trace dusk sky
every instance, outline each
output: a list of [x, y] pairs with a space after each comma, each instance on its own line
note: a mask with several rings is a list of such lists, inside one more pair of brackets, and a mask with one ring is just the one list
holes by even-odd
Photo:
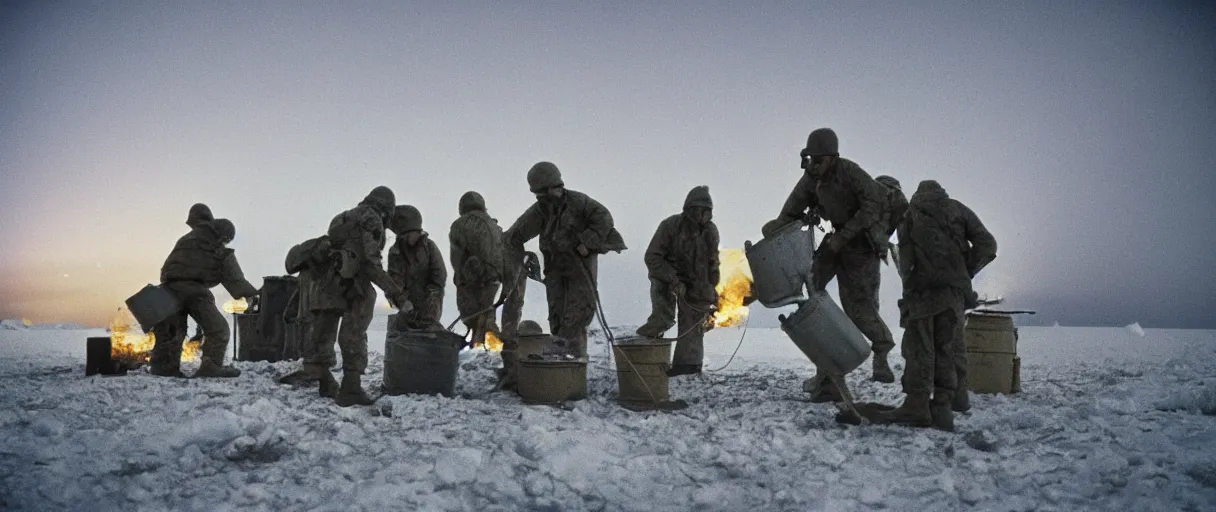
[[[706, 2], [518, 2], [188, 2], [114, 2], [0, 3], [0, 318], [25, 317], [37, 322], [79, 321], [100, 326], [140, 286], [157, 280], [160, 265], [179, 236], [190, 204], [203, 201], [238, 227], [233, 247], [252, 282], [283, 273], [283, 258], [291, 245], [323, 233], [331, 218], [383, 183], [423, 212], [425, 226], [447, 257], [447, 232], [463, 191], [479, 190], [504, 229], [533, 201], [524, 177], [531, 164], [546, 159], [559, 165], [569, 188], [587, 193], [610, 208], [630, 250], [600, 258], [601, 292], [610, 324], [641, 324], [650, 310], [643, 252], [660, 219], [677, 212], [691, 186], [709, 185], [724, 248], [757, 239], [799, 177], [798, 155], [810, 130], [829, 125], [841, 136], [840, 152], [874, 175], [892, 174], [910, 196], [921, 179], [934, 179], [975, 210], [999, 241], [999, 258], [977, 279], [979, 290], [1040, 312], [1032, 322], [1216, 329], [1216, 6], [1199, 2]], [[893, 269], [885, 267], [882, 311], [893, 324], [899, 286]], [[526, 315], [544, 319], [544, 290], [532, 283]], [[455, 317], [454, 291], [449, 284], [445, 322]]]

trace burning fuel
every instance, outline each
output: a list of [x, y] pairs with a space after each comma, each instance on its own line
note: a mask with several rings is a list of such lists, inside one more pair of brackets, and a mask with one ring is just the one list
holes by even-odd
[[244, 313], [248, 308], [248, 303], [244, 298], [237, 300], [229, 300], [224, 303], [222, 307], [223, 311], [230, 314], [235, 314]]
[[714, 313], [713, 322], [714, 327], [726, 327], [738, 325], [747, 318], [750, 309], [743, 304], [750, 294], [753, 278], [744, 251], [740, 249], [720, 249], [719, 282], [716, 286], [718, 297], [717, 311]]
[[[143, 333], [132, 327], [135, 323], [131, 313], [125, 309], [120, 309], [118, 313], [112, 320], [107, 330], [110, 332], [111, 346], [111, 358], [122, 362], [131, 368], [149, 362], [151, 350], [155, 344], [155, 337], [153, 333]], [[197, 361], [200, 357], [201, 341], [188, 341], [183, 344], [181, 356], [181, 362]]]
[[485, 348], [490, 351], [495, 352], [501, 352], [503, 348], [503, 343], [499, 337], [493, 332], [487, 331], [485, 337]]

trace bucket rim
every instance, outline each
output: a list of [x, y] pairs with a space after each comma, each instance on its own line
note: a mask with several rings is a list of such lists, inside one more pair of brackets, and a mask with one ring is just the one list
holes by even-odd
[[615, 348], [622, 347], [637, 347], [660, 346], [669, 346], [673, 344], [673, 341], [660, 338], [652, 338], [640, 336], [636, 336], [634, 337], [626, 338], [623, 340], [614, 340], [611, 345]]
[[579, 359], [567, 360], [526, 360], [522, 359], [516, 362], [518, 364], [528, 366], [551, 366], [555, 367], [560, 366], [586, 366], [589, 361], [585, 358], [577, 358]]

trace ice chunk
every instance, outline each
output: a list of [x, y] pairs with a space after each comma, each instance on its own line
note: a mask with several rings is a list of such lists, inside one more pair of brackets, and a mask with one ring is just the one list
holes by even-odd
[[1133, 322], [1125, 327], [1128, 331], [1140, 337], [1144, 337], [1145, 333], [1142, 327], [1137, 322]]

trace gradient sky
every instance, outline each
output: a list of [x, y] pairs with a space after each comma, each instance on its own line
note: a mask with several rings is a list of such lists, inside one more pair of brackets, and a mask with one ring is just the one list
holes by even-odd
[[[425, 225], [446, 255], [448, 229], [464, 191], [480, 190], [505, 228], [531, 203], [524, 173], [537, 160], [552, 160], [562, 169], [568, 187], [591, 194], [610, 209], [631, 250], [601, 258], [601, 291], [611, 324], [641, 323], [649, 310], [643, 252], [658, 221], [678, 210], [689, 187], [710, 185], [724, 246], [739, 247], [775, 214], [799, 175], [798, 153], [811, 129], [831, 125], [841, 137], [841, 153], [875, 175], [895, 175], [910, 193], [921, 179], [935, 179], [978, 213], [1000, 242], [999, 258], [979, 278], [980, 289], [1042, 312], [1032, 321], [1070, 325], [1121, 325], [1136, 321], [1151, 327], [1216, 327], [1216, 221], [1216, 10], [1210, 4], [1169, 2], [765, 2], [747, 7], [735, 2], [525, 2], [513, 7], [491, 2], [212, 2], [33, 2], [0, 6], [0, 318], [101, 323], [143, 284], [157, 280], [159, 266], [180, 234], [188, 206], [201, 200], [238, 226], [233, 246], [249, 276], [279, 275], [289, 246], [322, 233], [331, 218], [381, 183], [424, 212]], [[893, 270], [885, 268], [882, 309], [892, 322], [898, 286]], [[533, 286], [527, 313], [543, 319], [543, 291]], [[446, 318], [454, 316], [454, 291], [449, 289]]]

